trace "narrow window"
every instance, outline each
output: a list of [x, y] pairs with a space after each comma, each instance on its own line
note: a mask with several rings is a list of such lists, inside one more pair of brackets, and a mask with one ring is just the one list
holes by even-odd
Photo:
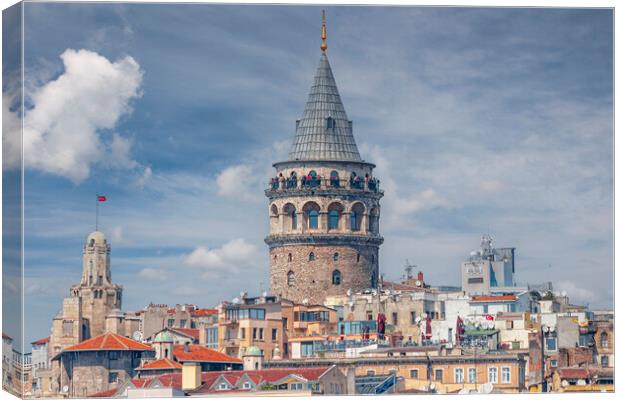
[[455, 372], [455, 383], [463, 383], [464, 381], [464, 372], [462, 368], [456, 368], [454, 374]]
[[490, 367], [489, 370], [489, 382], [492, 383], [498, 383], [498, 377], [497, 372], [498, 372], [496, 367]]
[[338, 261], [339, 257], [339, 253], [334, 253], [333, 258], [334, 261]]
[[601, 347], [606, 348], [608, 347], [608, 335], [606, 332], [602, 332], [600, 336]]
[[474, 368], [469, 368], [468, 371], [468, 382], [471, 383], [476, 383], [476, 369]]
[[414, 379], [418, 379], [418, 369], [414, 369], [410, 370], [410, 378]]
[[288, 261], [291, 262], [292, 260], [292, 253], [288, 253]]
[[398, 314], [397, 312], [393, 312], [392, 315], [392, 323], [393, 325], [397, 325], [398, 323]]
[[511, 372], [509, 367], [502, 367], [501, 371], [502, 373], [502, 383], [510, 383], [511, 381]]
[[292, 287], [294, 285], [295, 279], [294, 273], [291, 271], [289, 271], [287, 275], [287, 283], [289, 287]]
[[308, 259], [310, 261], [315, 261], [316, 257], [315, 259], [315, 254], [312, 252], [310, 252]]
[[296, 230], [297, 228], [297, 214], [295, 210], [294, 209], [291, 213], [291, 228], [292, 230]]
[[341, 283], [341, 274], [339, 270], [334, 270], [332, 274], [332, 284], [335, 285], [340, 285]]

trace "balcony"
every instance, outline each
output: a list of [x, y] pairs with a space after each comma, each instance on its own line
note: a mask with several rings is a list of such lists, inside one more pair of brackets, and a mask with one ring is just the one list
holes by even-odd
[[352, 190], [376, 193], [384, 193], [379, 189], [380, 180], [373, 178], [365, 179], [358, 177], [347, 181], [333, 178], [331, 179], [324, 179], [320, 177], [314, 177], [310, 179], [298, 179], [294, 177], [290, 178], [275, 177], [270, 180], [268, 185], [267, 192], [296, 191], [329, 190]]

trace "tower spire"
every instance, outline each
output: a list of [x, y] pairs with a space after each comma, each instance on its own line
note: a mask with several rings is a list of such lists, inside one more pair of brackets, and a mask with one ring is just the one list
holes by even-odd
[[325, 52], [327, 48], [326, 40], [327, 36], [326, 29], [326, 25], [325, 10], [322, 10], [322, 24], [321, 35], [322, 43], [320, 47], [323, 52]]

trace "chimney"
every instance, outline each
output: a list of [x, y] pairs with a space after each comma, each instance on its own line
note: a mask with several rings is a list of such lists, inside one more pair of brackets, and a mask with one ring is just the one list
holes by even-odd
[[182, 391], [189, 391], [194, 390], [201, 386], [201, 368], [199, 363], [193, 363], [187, 362], [182, 365]]
[[421, 282], [424, 282], [424, 276], [422, 271], [419, 271], [417, 275], [417, 280]]

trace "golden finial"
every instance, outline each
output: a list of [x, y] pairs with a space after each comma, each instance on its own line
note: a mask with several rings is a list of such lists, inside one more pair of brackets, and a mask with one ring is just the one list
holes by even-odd
[[321, 49], [324, 53], [325, 52], [327, 48], [326, 39], [327, 36], [326, 31], [326, 27], [325, 10], [323, 10], [322, 13], [322, 23], [321, 36], [322, 40]]

